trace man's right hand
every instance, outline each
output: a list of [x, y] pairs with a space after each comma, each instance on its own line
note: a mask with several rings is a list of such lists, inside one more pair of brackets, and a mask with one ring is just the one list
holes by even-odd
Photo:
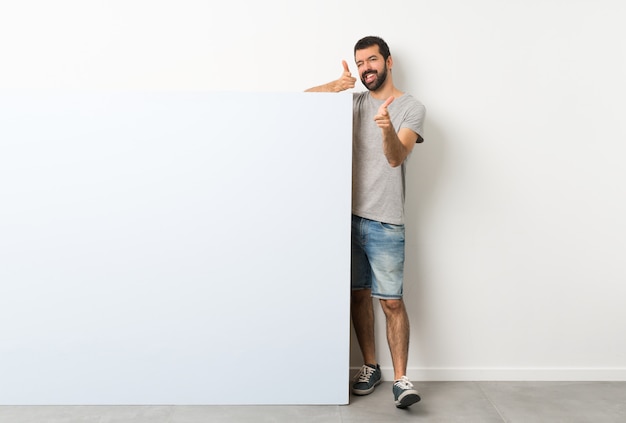
[[352, 77], [347, 63], [344, 59], [342, 62], [343, 66], [343, 72], [340, 78], [334, 81], [329, 82], [325, 84], [307, 89], [306, 92], [340, 92], [345, 90], [350, 89], [355, 87], [356, 78]]
[[335, 81], [334, 86], [334, 92], [338, 92], [353, 88], [355, 88], [356, 78], [352, 76], [347, 63], [345, 60], [342, 60], [342, 63], [344, 71], [339, 79]]

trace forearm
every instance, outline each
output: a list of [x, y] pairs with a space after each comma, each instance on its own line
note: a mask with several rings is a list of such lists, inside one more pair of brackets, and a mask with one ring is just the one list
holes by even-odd
[[408, 150], [400, 140], [398, 135], [391, 124], [389, 127], [382, 130], [383, 146], [383, 152], [390, 166], [395, 167], [401, 165], [409, 154]]
[[305, 92], [327, 92], [334, 93], [338, 92], [343, 91], [343, 90], [338, 82], [339, 81], [333, 81], [328, 83], [318, 86], [307, 89]]

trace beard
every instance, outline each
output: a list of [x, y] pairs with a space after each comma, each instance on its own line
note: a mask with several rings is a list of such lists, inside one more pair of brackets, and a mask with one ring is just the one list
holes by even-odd
[[[361, 80], [364, 85], [367, 89], [371, 91], [375, 91], [382, 86], [386, 79], [387, 75], [387, 68], [386, 63], [384, 67], [380, 76], [377, 71], [368, 71], [364, 72], [361, 76]], [[370, 73], [376, 74], [376, 79], [369, 83], [369, 84], [365, 82], [365, 77]]]

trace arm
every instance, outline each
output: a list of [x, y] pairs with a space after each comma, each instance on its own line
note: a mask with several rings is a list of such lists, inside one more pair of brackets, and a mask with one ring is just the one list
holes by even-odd
[[393, 168], [401, 165], [412, 150], [418, 138], [418, 134], [407, 128], [402, 128], [400, 131], [396, 132], [391, 122], [387, 107], [394, 101], [394, 97], [389, 97], [379, 109], [377, 114], [374, 118], [379, 128], [381, 128], [383, 140], [383, 151], [389, 163]]
[[355, 87], [356, 78], [352, 77], [346, 61], [342, 61], [344, 71], [340, 78], [334, 81], [318, 86], [307, 89], [305, 92], [338, 92], [346, 90]]

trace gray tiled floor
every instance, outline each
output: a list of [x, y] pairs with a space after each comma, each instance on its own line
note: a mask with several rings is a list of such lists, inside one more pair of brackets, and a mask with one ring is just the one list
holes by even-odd
[[416, 384], [423, 398], [421, 402], [406, 410], [396, 409], [392, 402], [391, 383], [385, 382], [378, 387], [374, 393], [366, 397], [352, 397], [349, 406], [71, 406], [0, 406], [0, 423], [145, 423], [264, 422], [358, 423], [417, 421], [440, 422], [565, 422], [569, 423], [584, 422], [626, 422], [626, 382], [423, 382]]

